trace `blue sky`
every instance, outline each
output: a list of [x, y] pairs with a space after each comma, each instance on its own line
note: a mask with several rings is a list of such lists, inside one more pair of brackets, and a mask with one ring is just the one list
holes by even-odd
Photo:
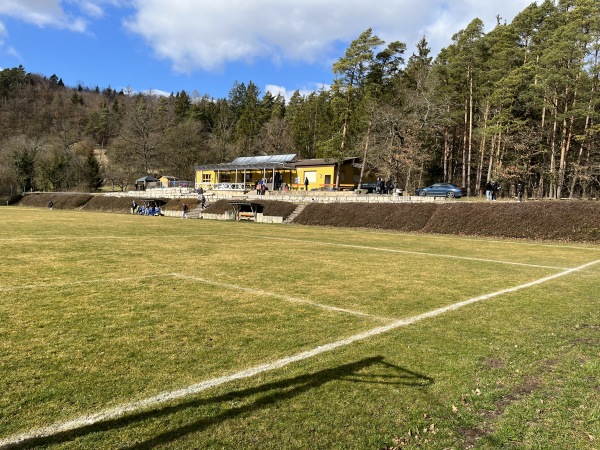
[[49, 0], [0, 0], [0, 69], [23, 65], [27, 71], [48, 76], [56, 74], [69, 86], [83, 86], [163, 93], [184, 91], [217, 98], [226, 97], [236, 81], [247, 83], [252, 80], [262, 92], [283, 93], [287, 98], [296, 90], [307, 93], [333, 82], [332, 63], [342, 56], [349, 43], [368, 27], [386, 42], [398, 40], [407, 44], [407, 58], [414, 51], [416, 42], [425, 35], [434, 55], [442, 48], [450, 44], [453, 34], [462, 29], [475, 17], [482, 19], [488, 32], [496, 25], [497, 14], [507, 23], [532, 0], [378, 0], [367, 2], [359, 0]]

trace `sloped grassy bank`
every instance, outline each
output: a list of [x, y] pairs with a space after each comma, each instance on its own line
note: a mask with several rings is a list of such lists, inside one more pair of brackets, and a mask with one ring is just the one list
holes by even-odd
[[[539, 240], [552, 240], [578, 242], [600, 242], [600, 201], [531, 201], [522, 203], [512, 202], [461, 202], [435, 203], [369, 204], [363, 203], [309, 204], [293, 223], [305, 225], [356, 228], [369, 228], [400, 231]], [[129, 213], [133, 198], [83, 194], [68, 194], [44, 193], [24, 196], [17, 204], [24, 206], [46, 207], [51, 200], [54, 208], [119, 213]], [[267, 200], [260, 200], [265, 215], [288, 217], [297, 206], [292, 203]], [[162, 209], [179, 211], [184, 200], [191, 209], [198, 204], [197, 199], [169, 199]], [[218, 214], [231, 209], [225, 199], [210, 205], [204, 212]], [[134, 199], [141, 204], [144, 199]]]
[[416, 232], [509, 238], [540, 240], [554, 240], [580, 242], [600, 242], [600, 202], [566, 201], [538, 201], [521, 203], [507, 203], [499, 202], [479, 203], [457, 202], [440, 204], [309, 204], [294, 222], [305, 225], [372, 228], [408, 232]]
[[[51, 201], [54, 209], [80, 209], [86, 211], [91, 211], [117, 213], [130, 213], [130, 209], [133, 201], [135, 200], [137, 204], [143, 204], [147, 199], [143, 198], [127, 197], [116, 197], [76, 193], [42, 193], [38, 194], [31, 194], [25, 196], [17, 203], [22, 206], [39, 207], [47, 207]], [[180, 210], [183, 202], [187, 203], [191, 209], [198, 204], [198, 199], [162, 199], [166, 202], [163, 207], [163, 210]]]
[[[130, 213], [131, 203], [135, 200], [137, 204], [142, 204], [148, 199], [131, 197], [116, 197], [76, 193], [41, 193], [27, 195], [19, 199], [18, 204], [22, 206], [37, 207], [47, 207], [51, 201], [54, 209], [80, 209], [86, 211], [91, 211], [117, 213]], [[263, 205], [263, 214], [269, 216], [287, 217], [294, 211], [297, 205], [289, 202], [253, 200], [253, 202]], [[186, 203], [190, 209], [198, 205], [199, 200], [191, 198], [178, 198], [174, 199], [162, 199], [165, 203], [162, 208], [165, 211], [181, 211], [182, 204]], [[207, 213], [220, 214], [231, 211], [231, 207], [227, 200], [221, 200], [209, 205], [204, 211]]]

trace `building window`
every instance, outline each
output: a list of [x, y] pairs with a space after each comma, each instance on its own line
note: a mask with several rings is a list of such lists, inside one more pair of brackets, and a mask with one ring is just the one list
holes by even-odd
[[209, 173], [203, 173], [202, 176], [202, 182], [205, 183], [210, 183], [211, 181], [211, 174]]

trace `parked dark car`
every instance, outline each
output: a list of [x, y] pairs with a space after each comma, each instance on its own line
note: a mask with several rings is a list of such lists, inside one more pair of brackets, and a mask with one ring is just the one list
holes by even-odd
[[459, 198], [466, 194], [464, 189], [452, 184], [448, 183], [437, 183], [427, 187], [416, 189], [416, 195], [421, 196], [435, 196], [451, 198]]
[[373, 183], [366, 182], [368, 183], [362, 183], [360, 188], [367, 191], [367, 193], [371, 193], [375, 192], [376, 187], [376, 183], [372, 182]]

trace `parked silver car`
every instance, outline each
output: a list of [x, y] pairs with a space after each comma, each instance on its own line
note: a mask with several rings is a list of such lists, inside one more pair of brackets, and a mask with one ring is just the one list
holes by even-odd
[[452, 184], [448, 183], [437, 183], [427, 187], [416, 189], [416, 195], [421, 196], [435, 196], [451, 198], [459, 198], [466, 194], [464, 189]]

